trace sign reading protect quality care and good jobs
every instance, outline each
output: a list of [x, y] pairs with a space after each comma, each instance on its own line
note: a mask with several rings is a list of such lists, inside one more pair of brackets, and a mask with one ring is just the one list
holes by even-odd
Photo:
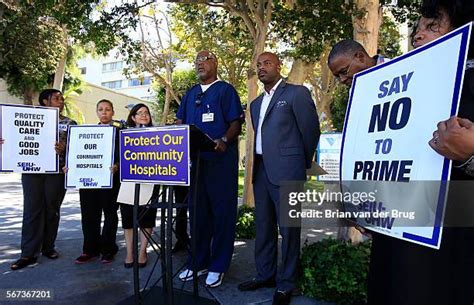
[[177, 126], [170, 126], [146, 128], [129, 129], [120, 131], [120, 169], [121, 181], [129, 182], [146, 183], [169, 185], [189, 185], [190, 177], [190, 154], [189, 149], [190, 145], [189, 130], [189, 125], [179, 125]]
[[442, 228], [451, 162], [436, 153], [428, 144], [439, 121], [445, 120], [457, 113], [464, 72], [471, 29], [470, 23], [428, 44], [383, 64], [357, 74], [353, 81], [346, 117], [341, 156], [341, 187], [352, 192], [371, 191], [375, 193], [375, 201], [345, 206], [360, 212], [369, 212], [363, 217], [356, 217], [359, 224], [374, 231], [418, 244], [439, 249], [441, 241]]
[[317, 151], [317, 162], [328, 174], [317, 176], [318, 181], [340, 181], [339, 169], [340, 171], [340, 158], [342, 139], [342, 133], [325, 133], [320, 135]]
[[66, 166], [68, 169], [66, 176], [66, 188], [74, 188], [78, 189], [93, 188], [112, 188], [113, 180], [113, 176], [110, 169], [114, 163], [115, 131], [115, 127], [106, 125], [85, 125], [81, 126], [70, 126], [68, 137], [68, 144], [66, 156]]
[[34, 173], [58, 173], [58, 156], [55, 151], [55, 143], [58, 139], [58, 109], [52, 108], [2, 104], [0, 107], [0, 138], [4, 139], [4, 144], [0, 146], [0, 171], [5, 172]]

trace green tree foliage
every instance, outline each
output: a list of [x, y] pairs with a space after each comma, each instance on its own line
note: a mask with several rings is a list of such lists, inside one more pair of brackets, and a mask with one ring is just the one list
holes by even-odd
[[27, 15], [20, 14], [9, 12], [8, 21], [3, 20], [2, 24], [9, 28], [1, 34], [0, 52], [1, 56], [0, 75], [7, 83], [9, 92], [18, 96], [23, 96], [27, 91], [38, 90], [47, 86], [50, 75], [54, 73], [60, 57], [63, 53], [65, 48], [61, 42], [62, 32], [61, 28], [57, 24], [44, 20], [36, 20]]
[[332, 114], [332, 118], [333, 128], [337, 131], [342, 131], [343, 129], [345, 116], [349, 95], [349, 88], [346, 86], [339, 83], [334, 92], [333, 97], [333, 101], [330, 108]]
[[416, 21], [419, 16], [418, 11], [422, 0], [397, 0], [395, 5], [391, 4], [394, 0], [381, 0], [381, 5], [389, 9], [395, 18], [396, 21], [400, 23], [408, 22], [410, 26]]
[[171, 8], [170, 13], [172, 17], [172, 29], [179, 42], [176, 48], [178, 54], [182, 54], [182, 60], [193, 62], [197, 52], [201, 50], [209, 50], [216, 54], [219, 64], [219, 77], [235, 86], [243, 102], [247, 93], [246, 80], [246, 71], [251, 60], [253, 44], [251, 36], [240, 18], [232, 16], [227, 12], [221, 9], [211, 9], [207, 6], [203, 5], [176, 5]]
[[[189, 89], [198, 82], [197, 76], [195, 70], [186, 70], [182, 71], [178, 71], [174, 72], [172, 77], [173, 81], [173, 87], [178, 98], [182, 98], [185, 94], [188, 89]], [[152, 107], [154, 112], [158, 117], [153, 119], [156, 121], [161, 121], [161, 118], [165, 101], [165, 87], [158, 82], [154, 82], [152, 87], [156, 94], [156, 104], [154, 103]], [[170, 110], [168, 114], [167, 120], [167, 124], [171, 124], [174, 122], [179, 106], [175, 100], [170, 103]]]
[[378, 43], [379, 54], [381, 54], [389, 58], [394, 58], [401, 55], [402, 53], [401, 49], [400, 44], [402, 37], [398, 30], [396, 23], [388, 16], [384, 15], [382, 24], [380, 28], [379, 38]]
[[288, 5], [286, 1], [281, 0], [275, 2], [275, 6], [274, 17], [272, 23], [276, 37], [291, 47], [291, 51], [285, 53], [292, 58], [301, 58], [307, 61], [317, 61], [327, 45], [333, 45], [339, 40], [352, 37], [352, 22], [351, 15], [355, 12], [352, 3], [345, 0], [297, 0], [293, 6]]
[[135, 27], [137, 21], [135, 16], [141, 5], [134, 3], [123, 3], [118, 6], [107, 9], [105, 3], [99, 1], [53, 0], [25, 1], [16, 1], [16, 5], [7, 7], [4, 3], [0, 3], [1, 18], [0, 25], [0, 77], [7, 81], [9, 92], [15, 95], [21, 96], [34, 91], [38, 91], [48, 86], [48, 81], [64, 52], [65, 46], [74, 44], [93, 45], [97, 53], [104, 54], [117, 45], [122, 45], [122, 51], [137, 47], [128, 36], [127, 29]]

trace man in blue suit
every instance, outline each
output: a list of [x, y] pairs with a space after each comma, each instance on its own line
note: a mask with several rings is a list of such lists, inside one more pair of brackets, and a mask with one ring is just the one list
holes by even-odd
[[[307, 88], [303, 86], [286, 83], [280, 75], [281, 65], [278, 56], [272, 53], [266, 52], [258, 56], [257, 67], [259, 80], [263, 83], [265, 91], [251, 103], [250, 107], [253, 127], [255, 131], [255, 140], [253, 177], [256, 214], [256, 235], [255, 253], [257, 276], [252, 280], [239, 284], [239, 290], [244, 291], [253, 290], [264, 287], [277, 287], [273, 297], [273, 305], [289, 304], [295, 285], [299, 263], [301, 226], [290, 226], [283, 220], [288, 215], [280, 215], [280, 208], [288, 207], [288, 200], [280, 201], [280, 195], [283, 191], [283, 185], [288, 181], [299, 181], [301, 186], [306, 179], [306, 169], [310, 168], [313, 160], [320, 133], [319, 123], [315, 105]], [[277, 264], [278, 228], [282, 237], [282, 263], [277, 274]]]

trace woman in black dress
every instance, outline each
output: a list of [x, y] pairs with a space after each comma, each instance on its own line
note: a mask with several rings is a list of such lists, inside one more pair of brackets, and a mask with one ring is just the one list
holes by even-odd
[[[140, 232], [140, 245], [138, 261], [139, 267], [145, 267], [147, 263], [147, 249], [148, 241], [147, 236], [151, 235], [155, 225], [157, 210], [158, 209], [140, 206], [138, 212]], [[129, 268], [133, 267], [133, 205], [124, 203], [120, 201], [121, 196], [119, 195], [120, 208], [122, 217], [122, 225], [124, 232], [127, 254], [124, 264], [125, 268]], [[127, 119], [127, 125], [131, 127], [152, 127], [152, 119], [148, 106], [141, 103], [134, 106], [131, 110]], [[121, 185], [120, 193], [124, 191], [130, 187], [130, 183], [124, 182]]]
[[[474, 285], [474, 236], [473, 229], [469, 227], [450, 226], [446, 223], [446, 219], [453, 219], [460, 209], [464, 206], [473, 204], [474, 199], [467, 195], [466, 190], [460, 190], [458, 182], [473, 179], [461, 170], [453, 166], [451, 173], [450, 184], [441, 248], [437, 250], [374, 233], [369, 274], [368, 305], [424, 305], [472, 305], [474, 301], [473, 289]], [[422, 16], [412, 37], [414, 47], [419, 47], [474, 19], [473, 0], [456, 1], [440, 0], [438, 1], [424, 1], [421, 11]], [[467, 68], [465, 75], [458, 116], [474, 121], [474, 69]], [[468, 58], [472, 60], [474, 48], [471, 48]]]
[[[105, 264], [113, 261], [114, 257], [118, 250], [116, 242], [116, 237], [118, 222], [118, 211], [117, 197], [120, 186], [120, 179], [118, 171], [119, 165], [119, 128], [115, 126], [116, 130], [116, 134], [114, 152], [114, 164], [110, 169], [113, 174], [113, 186], [109, 189], [80, 189], [81, 221], [83, 234], [84, 238], [82, 254], [76, 258], [75, 263], [80, 264], [86, 263], [96, 258], [102, 253], [101, 262]], [[103, 98], [96, 104], [96, 113], [99, 119], [99, 124], [114, 126], [113, 122], [114, 108], [112, 102]], [[104, 223], [101, 231], [101, 225], [102, 213], [104, 217]]]

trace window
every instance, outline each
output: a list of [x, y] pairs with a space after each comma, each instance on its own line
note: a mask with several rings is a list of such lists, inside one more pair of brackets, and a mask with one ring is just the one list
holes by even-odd
[[145, 77], [143, 78], [139, 78], [129, 79], [128, 86], [130, 87], [134, 86], [149, 85], [151, 82], [151, 77]]
[[121, 61], [116, 62], [104, 63], [102, 66], [102, 72], [104, 73], [109, 72], [120, 71], [123, 67], [123, 62]]
[[80, 70], [82, 75], [86, 74], [87, 70], [87, 68], [85, 67], [84, 67], [80, 68]]
[[140, 84], [140, 80], [138, 79], [129, 79], [128, 85], [131, 87], [132, 86], [139, 86]]
[[115, 81], [103, 82], [101, 84], [102, 86], [110, 89], [114, 89], [121, 88], [122, 86], [122, 81], [120, 80]]

